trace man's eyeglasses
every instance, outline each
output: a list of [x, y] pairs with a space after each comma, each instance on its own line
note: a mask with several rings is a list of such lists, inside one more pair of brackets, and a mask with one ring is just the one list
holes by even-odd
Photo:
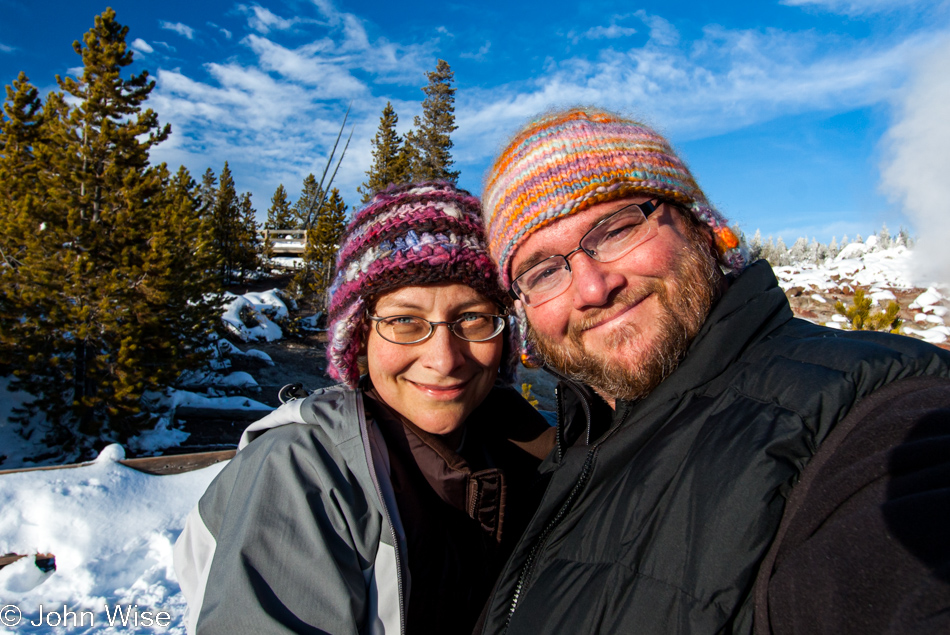
[[499, 315], [480, 313], [467, 313], [455, 321], [432, 321], [416, 316], [400, 315], [385, 317], [368, 316], [376, 323], [376, 331], [384, 339], [392, 343], [408, 345], [421, 342], [431, 337], [437, 325], [445, 325], [454, 336], [469, 342], [482, 342], [492, 339], [502, 332], [505, 326], [507, 315]]
[[509, 293], [514, 299], [518, 299], [528, 306], [537, 306], [563, 293], [571, 284], [572, 275], [569, 258], [581, 250], [595, 261], [606, 263], [620, 259], [646, 240], [655, 232], [654, 226], [647, 222], [647, 217], [659, 207], [660, 201], [654, 200], [645, 203], [628, 205], [598, 222], [582, 237], [577, 248], [565, 255], [553, 255], [536, 264], [515, 278], [509, 289]]

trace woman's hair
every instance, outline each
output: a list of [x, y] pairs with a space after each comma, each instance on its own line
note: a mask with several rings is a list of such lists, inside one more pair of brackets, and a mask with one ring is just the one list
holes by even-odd
[[[497, 270], [486, 252], [478, 199], [446, 181], [392, 186], [376, 194], [370, 202], [355, 214], [342, 239], [337, 257], [335, 278], [329, 292], [327, 359], [331, 377], [356, 388], [360, 373], [358, 357], [364, 345], [369, 328], [368, 311], [374, 299], [385, 293], [405, 286], [454, 283], [467, 285], [503, 307], [510, 308], [511, 300], [498, 283]], [[500, 371], [501, 379], [510, 383], [514, 372], [514, 361], [510, 353], [512, 346], [507, 343]]]

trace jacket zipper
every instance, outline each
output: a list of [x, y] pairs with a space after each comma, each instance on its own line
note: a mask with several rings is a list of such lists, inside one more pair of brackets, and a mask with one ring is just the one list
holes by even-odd
[[[620, 423], [613, 427], [595, 444], [591, 446], [584, 463], [581, 473], [567, 498], [553, 518], [547, 524], [532, 548], [519, 574], [518, 580], [510, 602], [508, 613], [500, 635], [505, 635], [519, 603], [526, 584], [531, 575], [537, 558], [544, 546], [549, 536], [565, 517], [573, 505], [574, 501], [586, 484], [590, 476], [596, 452], [601, 444], [611, 437], [613, 433], [621, 427], [629, 413], [628, 408]], [[589, 407], [583, 396], [581, 401], [584, 406], [588, 424], [588, 437], [591, 423]], [[559, 402], [559, 409], [558, 413], [560, 426], [561, 411]]]
[[475, 514], [479, 504], [481, 495], [481, 489], [480, 485], [476, 479], [472, 479], [471, 481], [474, 490], [469, 510], [469, 516], [477, 521]]
[[548, 524], [542, 532], [527, 558], [522, 568], [510, 603], [506, 620], [502, 631], [502, 635], [507, 632], [511, 620], [520, 600], [525, 585], [532, 572], [536, 559], [550, 534], [564, 518], [572, 505], [575, 498], [585, 484], [590, 475], [590, 471], [597, 448], [596, 446], [589, 451], [580, 476], [563, 504], [555, 516]]

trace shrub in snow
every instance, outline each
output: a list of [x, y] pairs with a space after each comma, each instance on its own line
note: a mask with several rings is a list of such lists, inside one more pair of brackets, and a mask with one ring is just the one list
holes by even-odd
[[899, 303], [891, 300], [884, 311], [871, 312], [872, 298], [866, 295], [863, 289], [857, 288], [855, 293], [852, 306], [847, 307], [840, 301], [836, 302], [835, 309], [837, 313], [846, 317], [852, 330], [864, 330], [887, 331], [898, 334], [901, 320], [898, 316], [900, 309]]

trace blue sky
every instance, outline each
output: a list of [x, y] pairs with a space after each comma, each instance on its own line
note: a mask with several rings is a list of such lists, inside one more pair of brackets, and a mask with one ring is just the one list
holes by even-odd
[[[709, 198], [750, 236], [757, 230], [791, 242], [800, 235], [824, 241], [906, 225], [919, 235], [931, 232], [934, 202], [947, 217], [941, 183], [948, 167], [947, 146], [933, 141], [947, 134], [946, 106], [921, 110], [921, 103], [950, 67], [950, 3], [946, 0], [757, 0], [745, 2], [645, 1], [637, 3], [532, 1], [467, 3], [300, 0], [149, 2], [118, 0], [111, 3], [136, 53], [135, 70], [147, 69], [158, 82], [149, 104], [173, 127], [173, 136], [153, 153], [153, 160], [186, 165], [197, 179], [208, 166], [218, 173], [227, 159], [241, 191], [251, 191], [261, 216], [279, 182], [295, 197], [307, 172], [321, 172], [346, 107], [351, 103], [352, 143], [336, 181], [351, 206], [371, 160], [371, 143], [385, 101], [392, 101], [404, 133], [420, 110], [425, 74], [443, 57], [455, 70], [457, 92], [454, 154], [463, 186], [478, 194], [485, 169], [505, 139], [530, 117], [552, 107], [591, 103], [643, 119], [665, 133], [687, 160]], [[44, 91], [55, 89], [54, 75], [73, 74], [80, 58], [70, 48], [107, 4], [83, 1], [0, 0], [0, 81], [8, 85], [22, 69]]]

